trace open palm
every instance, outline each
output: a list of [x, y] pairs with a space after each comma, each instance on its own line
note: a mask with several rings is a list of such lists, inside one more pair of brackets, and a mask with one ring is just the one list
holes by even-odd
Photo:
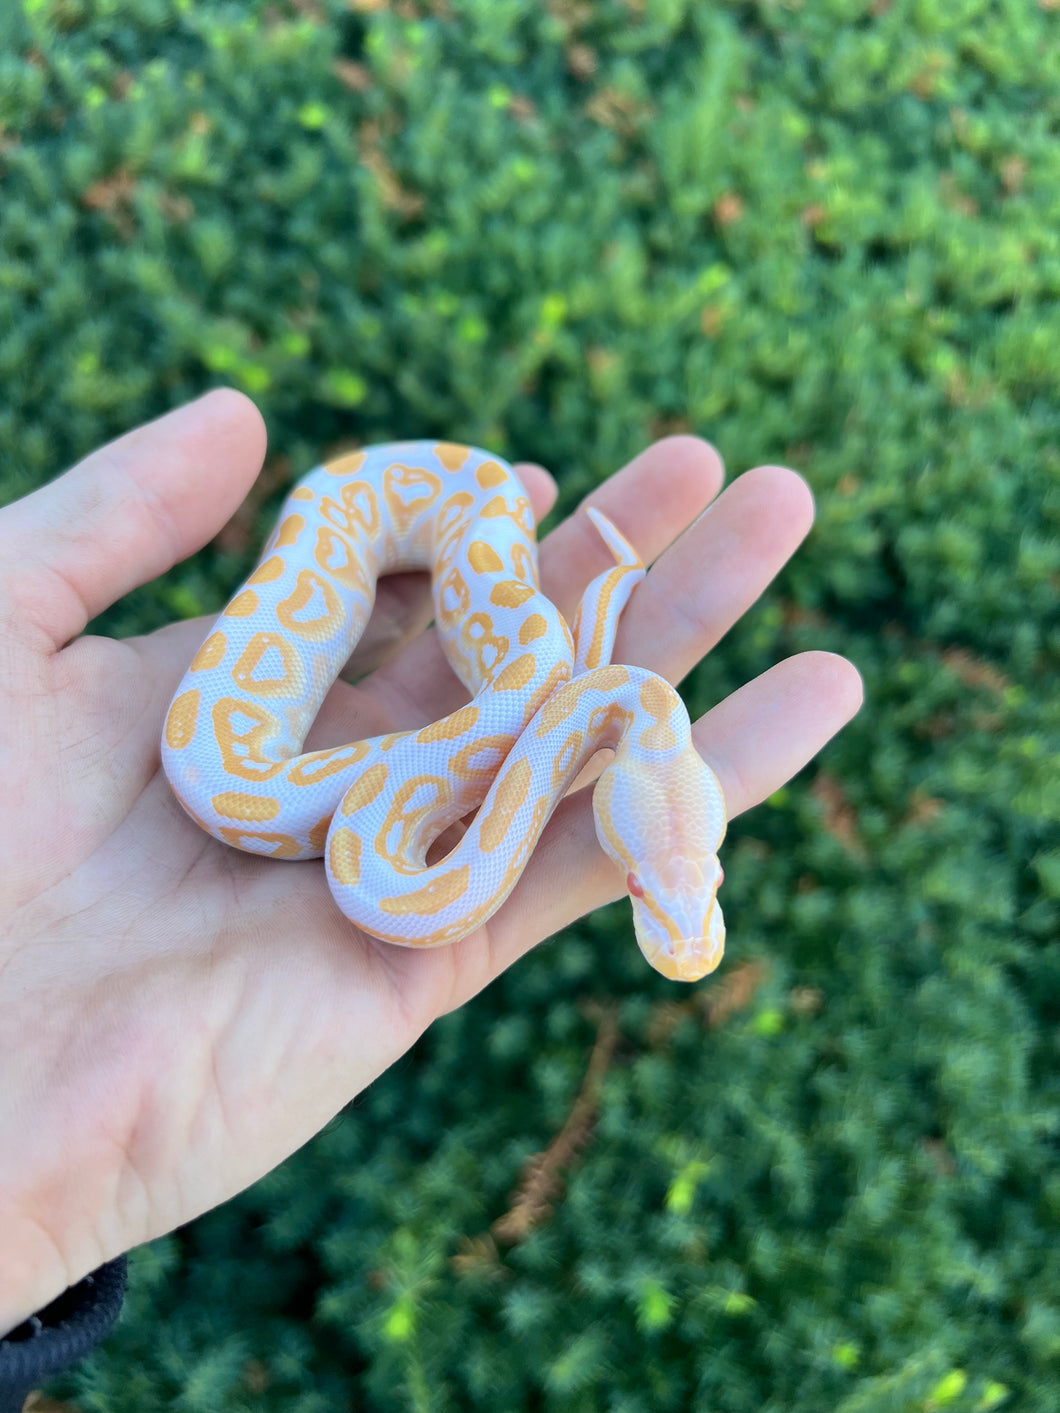
[[[0, 1298], [0, 1334], [102, 1262], [199, 1214], [256, 1179], [305, 1141], [415, 1041], [432, 1020], [468, 999], [538, 941], [623, 891], [621, 877], [596, 843], [588, 790], [570, 794], [557, 811], [513, 894], [488, 925], [452, 947], [423, 951], [395, 948], [358, 932], [334, 906], [320, 862], [279, 863], [223, 847], [183, 815], [159, 770], [158, 745], [166, 706], [207, 626], [188, 622], [127, 642], [78, 635], [100, 610], [202, 546], [233, 513], [261, 464], [265, 432], [255, 408], [239, 394], [220, 390], [120, 439], [54, 483], [0, 513], [0, 755], [6, 802], [0, 820], [0, 1241], [8, 1266]], [[811, 495], [794, 472], [766, 466], [744, 474], [702, 515], [721, 487], [722, 465], [708, 444], [686, 436], [657, 443], [591, 496], [654, 567], [624, 616], [614, 660], [646, 666], [677, 682], [756, 599], [807, 532], [813, 516]], [[785, 661], [713, 709], [696, 726], [697, 744], [721, 780], [732, 816], [777, 790], [858, 709], [861, 682], [847, 661], [813, 652]], [[376, 619], [386, 628], [408, 615], [412, 636], [395, 631], [379, 666], [357, 686], [336, 684], [309, 741], [310, 748], [425, 724], [456, 708], [465, 694], [424, 624], [427, 594], [405, 575], [381, 586]], [[570, 616], [587, 581], [611, 561], [583, 509], [542, 543], [542, 588]], [[556, 490], [543, 470], [517, 467], [540, 519]]]

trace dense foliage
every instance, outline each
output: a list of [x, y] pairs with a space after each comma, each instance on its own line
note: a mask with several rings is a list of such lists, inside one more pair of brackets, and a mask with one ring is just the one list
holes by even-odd
[[771, 459], [802, 469], [819, 500], [818, 529], [774, 590], [686, 685], [699, 709], [788, 653], [819, 645], [849, 654], [866, 677], [866, 710], [810, 771], [732, 829], [726, 855], [729, 955], [719, 976], [691, 993], [646, 972], [619, 906], [546, 945], [424, 1042], [318, 1139], [240, 1199], [137, 1255], [127, 1316], [95, 1360], [59, 1387], [84, 1410], [285, 1410], [787, 1413], [1053, 1413], [1060, 1404], [1060, 1177], [1055, 1170], [1060, 1002], [1056, 622], [1060, 327], [1060, 16], [1053, 0], [130, 0], [15, 0], [0, 7], [0, 499], [21, 494], [105, 438], [222, 380], [247, 390], [265, 411], [277, 457], [242, 528], [107, 616], [116, 633], [217, 606], [246, 565], [282, 482], [336, 443], [438, 433], [555, 468], [565, 507], [659, 433], [685, 427], [712, 438], [735, 471]]

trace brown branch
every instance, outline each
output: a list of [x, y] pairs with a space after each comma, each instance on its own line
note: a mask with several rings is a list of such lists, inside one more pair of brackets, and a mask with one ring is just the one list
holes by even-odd
[[530, 1159], [507, 1212], [492, 1225], [491, 1232], [498, 1241], [511, 1245], [523, 1240], [549, 1216], [555, 1200], [562, 1191], [563, 1173], [588, 1140], [596, 1115], [602, 1081], [612, 1061], [619, 1033], [615, 1007], [606, 1007], [599, 1010], [597, 1033], [584, 1078], [565, 1123], [547, 1148]]

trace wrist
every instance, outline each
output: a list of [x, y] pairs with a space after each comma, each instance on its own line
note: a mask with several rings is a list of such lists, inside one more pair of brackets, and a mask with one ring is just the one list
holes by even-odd
[[29, 1391], [85, 1355], [106, 1333], [119, 1313], [126, 1286], [126, 1260], [121, 1257], [96, 1270], [0, 1339], [0, 1403], [5, 1409], [20, 1407]]
[[79, 1277], [70, 1273], [61, 1258], [54, 1241], [46, 1232], [21, 1218], [0, 1212], [0, 1340], [63, 1293]]

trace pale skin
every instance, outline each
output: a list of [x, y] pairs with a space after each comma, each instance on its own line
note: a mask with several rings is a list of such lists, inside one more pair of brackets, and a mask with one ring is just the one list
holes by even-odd
[[[395, 947], [358, 932], [334, 906], [320, 862], [281, 863], [228, 849], [199, 831], [175, 803], [157, 762], [167, 703], [208, 626], [201, 619], [121, 642], [83, 634], [86, 623], [132, 588], [161, 574], [206, 543], [238, 508], [260, 468], [266, 442], [261, 416], [243, 395], [221, 389], [100, 449], [59, 480], [0, 512], [0, 773], [5, 782], [0, 841], [0, 1331], [4, 1333], [104, 1261], [179, 1226], [244, 1188], [292, 1153], [413, 1044], [434, 1019], [461, 1005], [543, 939], [623, 892], [623, 879], [597, 845], [588, 790], [563, 801], [516, 889], [488, 925], [453, 946], [427, 952]], [[652, 571], [625, 613], [613, 660], [648, 667], [677, 683], [750, 608], [811, 528], [814, 503], [802, 478], [781, 466], [756, 467], [721, 492], [723, 465], [709, 444], [685, 435], [657, 442], [588, 497], [630, 538]], [[695, 726], [696, 744], [721, 780], [731, 817], [762, 801], [802, 768], [860, 707], [861, 679], [846, 659], [812, 651], [784, 661], [710, 710]], [[457, 708], [465, 696], [424, 622], [428, 609], [422, 581], [405, 575], [381, 585], [375, 627], [360, 662], [380, 664], [356, 686], [337, 683], [310, 739], [310, 747], [426, 724]], [[541, 543], [542, 587], [569, 618], [587, 581], [611, 561], [583, 506]], [[517, 466], [540, 520], [554, 502], [556, 485], [541, 467]], [[729, 949], [740, 949], [735, 917]]]

